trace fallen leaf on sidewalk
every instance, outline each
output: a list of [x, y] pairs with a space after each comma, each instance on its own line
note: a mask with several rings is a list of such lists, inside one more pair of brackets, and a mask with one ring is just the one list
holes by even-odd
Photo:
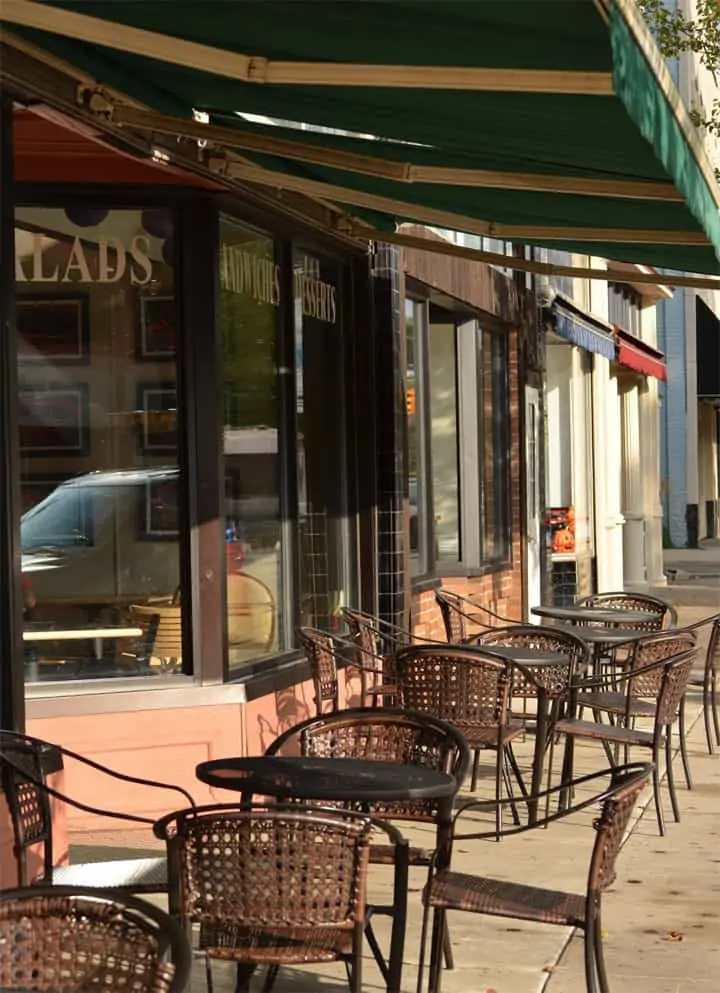
[[638, 879], [628, 879], [627, 883], [632, 884], [642, 884], [643, 882], [642, 880]]
[[557, 965], [549, 964], [542, 967], [542, 971], [549, 974], [553, 974], [557, 971], [559, 967]]
[[684, 933], [677, 931], [671, 931], [664, 935], [662, 939], [666, 941], [679, 942], [684, 939]]

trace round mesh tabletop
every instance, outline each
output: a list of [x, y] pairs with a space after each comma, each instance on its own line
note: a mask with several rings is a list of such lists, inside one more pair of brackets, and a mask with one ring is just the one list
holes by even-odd
[[613, 628], [595, 627], [593, 628], [583, 628], [576, 631], [577, 636], [582, 640], [589, 644], [610, 644], [617, 645], [627, 642], [644, 640], [652, 633], [645, 631], [638, 631], [633, 629]]
[[595, 622], [612, 624], [623, 623], [648, 623], [657, 620], [658, 615], [650, 612], [630, 609], [613, 609], [597, 607], [571, 606], [564, 607], [547, 605], [542, 605], [531, 608], [531, 612], [537, 616], [553, 619], [580, 622]]
[[568, 662], [568, 655], [560, 652], [535, 649], [524, 646], [500, 645], [490, 644], [486, 645], [479, 645], [483, 653], [500, 657], [510, 662], [536, 666], [545, 666], [560, 665]]
[[259, 795], [311, 800], [368, 801], [441, 798], [451, 796], [457, 789], [456, 780], [451, 775], [434, 769], [388, 762], [361, 759], [335, 758], [259, 756], [218, 759], [200, 763], [195, 771], [198, 779], [210, 786]]

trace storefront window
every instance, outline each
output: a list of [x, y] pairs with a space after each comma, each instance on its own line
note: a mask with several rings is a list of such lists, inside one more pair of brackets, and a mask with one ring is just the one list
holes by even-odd
[[435, 321], [431, 316], [428, 332], [430, 427], [430, 442], [432, 466], [433, 515], [435, 534], [435, 554], [438, 562], [458, 562], [460, 555], [460, 518], [458, 456], [458, 418], [456, 328], [455, 322]]
[[227, 622], [230, 667], [279, 651], [284, 645], [288, 623], [281, 609], [283, 558], [281, 527], [276, 343], [280, 316], [280, 277], [272, 238], [221, 217], [220, 236], [220, 288], [219, 319], [222, 357], [227, 585]]
[[177, 389], [177, 333], [172, 212], [164, 209], [104, 209], [77, 206], [62, 208], [21, 207], [16, 212], [16, 307], [19, 344], [18, 411], [23, 513], [21, 524], [27, 682], [121, 676], [156, 676], [180, 672], [182, 660], [178, 501], [179, 497], [178, 418], [182, 402]]
[[338, 266], [297, 248], [293, 253], [295, 333], [298, 532], [300, 619], [302, 624], [327, 629], [339, 627], [341, 608], [349, 604], [352, 595], [348, 557], [346, 470], [343, 336], [339, 295]]
[[510, 510], [509, 461], [510, 417], [508, 383], [508, 357], [507, 338], [503, 333], [484, 330], [481, 336], [481, 424], [480, 447], [482, 473], [481, 486], [482, 502], [482, 554], [485, 562], [504, 561], [510, 557]]
[[426, 311], [425, 304], [408, 298], [405, 305], [406, 366], [406, 385], [408, 452], [409, 534], [411, 570], [416, 574], [422, 574], [428, 570], [427, 523], [425, 510], [428, 498], [426, 472], [427, 455], [424, 444], [425, 432], [421, 414], [424, 391], [422, 384], [422, 358]]

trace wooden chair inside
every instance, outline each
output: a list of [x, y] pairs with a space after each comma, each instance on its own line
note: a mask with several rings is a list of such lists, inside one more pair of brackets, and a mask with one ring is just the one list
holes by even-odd
[[144, 659], [151, 668], [158, 667], [164, 672], [180, 670], [182, 662], [182, 608], [178, 606], [163, 606], [155, 604], [135, 605], [129, 607], [130, 618], [145, 632]]

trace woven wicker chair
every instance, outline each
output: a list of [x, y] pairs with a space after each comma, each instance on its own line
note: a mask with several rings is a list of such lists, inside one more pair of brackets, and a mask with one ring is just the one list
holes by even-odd
[[371, 834], [383, 830], [396, 849], [393, 929], [388, 974], [388, 990], [399, 991], [406, 920], [407, 880], [407, 846], [399, 832], [390, 825], [354, 811], [297, 804], [226, 805], [200, 807], [171, 814], [156, 823], [155, 834], [166, 842], [170, 869], [170, 908], [186, 926], [199, 925], [199, 949], [205, 956], [208, 991], [213, 989], [211, 962], [216, 959], [238, 964], [237, 993], [246, 989], [256, 966], [266, 965], [269, 969], [264, 989], [270, 991], [280, 966], [339, 961], [346, 963], [351, 993], [361, 993], [362, 939], [367, 928], [366, 881]]
[[578, 600], [576, 605], [621, 611], [626, 610], [642, 611], [656, 615], [655, 620], [644, 622], [628, 622], [619, 620], [619, 624], [625, 629], [652, 632], [661, 630], [666, 623], [670, 627], [677, 626], [677, 611], [673, 606], [660, 599], [645, 594], [618, 592], [607, 592], [587, 596]]
[[686, 627], [682, 630], [696, 632], [705, 627], [710, 627], [706, 648], [704, 665], [702, 674], [691, 673], [689, 685], [702, 688], [703, 694], [703, 715], [707, 746], [709, 754], [714, 754], [714, 744], [720, 745], [720, 721], [718, 713], [717, 684], [717, 676], [720, 665], [720, 614], [716, 614]]
[[[666, 777], [675, 821], [681, 820], [675, 789], [672, 762], [672, 728], [679, 715], [683, 698], [696, 657], [696, 650], [692, 649], [612, 678], [615, 685], [625, 683], [627, 704], [624, 717], [615, 724], [587, 721], [573, 717], [558, 721], [555, 726], [555, 732], [566, 735], [566, 747], [563, 768], [563, 782], [568, 784], [572, 776], [574, 738], [602, 741], [606, 745], [622, 747], [627, 752], [630, 748], [639, 747], [651, 750], [653, 763], [653, 783], [656, 812], [660, 836], [666, 834], [662, 805], [659, 769], [660, 748], [665, 745]], [[654, 680], [660, 675], [661, 686], [654, 705], [652, 730], [638, 729], [632, 725], [631, 715], [637, 699], [633, 686], [644, 680]], [[581, 681], [577, 689], [594, 690], [603, 684], [603, 676]], [[574, 693], [573, 709], [589, 705], [585, 697]]]
[[92, 990], [135, 993], [182, 993], [187, 987], [191, 963], [190, 946], [182, 929], [172, 917], [145, 901], [95, 888], [41, 886], [0, 892], [0, 990], [45, 991], [49, 993], [88, 993]]
[[[434, 911], [428, 993], [439, 993], [440, 956], [448, 909], [582, 929], [585, 935], [586, 993], [609, 993], [602, 946], [601, 906], [602, 895], [615, 881], [615, 862], [638, 797], [648, 783], [652, 770], [650, 765], [634, 764], [579, 778], [571, 786], [583, 786], [610, 777], [610, 786], [600, 793], [578, 803], [571, 808], [538, 821], [537, 827], [547, 825], [567, 815], [591, 806], [601, 805], [600, 816], [592, 823], [596, 833], [590, 863], [586, 893], [578, 894], [534, 887], [519, 883], [456, 872], [446, 865], [439, 865], [432, 870], [423, 897], [424, 911], [417, 990], [421, 993], [430, 912]], [[465, 841], [492, 837], [492, 833], [460, 833], [456, 827], [466, 811], [492, 805], [485, 801], [471, 801], [457, 812], [454, 825], [454, 841]], [[504, 832], [510, 836], [534, 829], [526, 826]], [[556, 788], [526, 799], [536, 803]]]
[[[496, 752], [495, 797], [501, 798], [504, 784], [511, 797], [510, 772], [514, 775], [522, 791], [526, 791], [512, 747], [512, 741], [523, 732], [523, 725], [509, 721], [509, 700], [510, 670], [507, 664], [482, 654], [479, 650], [453, 646], [417, 645], [403, 648], [392, 657], [392, 670], [397, 681], [401, 706], [410, 710], [429, 715], [453, 725], [464, 737], [475, 755], [470, 789], [474, 792], [477, 785], [479, 752], [485, 748]], [[501, 829], [501, 806], [497, 807], [499, 833]], [[513, 816], [518, 817], [513, 806]]]
[[[452, 773], [460, 789], [469, 766], [470, 753], [464, 737], [450, 725], [427, 715], [383, 708], [356, 708], [308, 719], [285, 732], [269, 746], [265, 754], [276, 755], [285, 752], [334, 758], [361, 758], [434, 768]], [[373, 805], [369, 812], [377, 818], [436, 824], [440, 811], [438, 800], [416, 800], [412, 801], [396, 801]], [[392, 864], [394, 855], [393, 846], [373, 844], [370, 849], [370, 863], [375, 864]], [[429, 866], [435, 851], [410, 846], [408, 863], [412, 866]], [[445, 951], [446, 967], [453, 968], [452, 950], [448, 939]], [[393, 914], [393, 907], [373, 906], [374, 913]], [[367, 932], [376, 953], [371, 926]]]
[[469, 598], [447, 590], [436, 591], [435, 598], [441, 612], [448, 642], [454, 644], [464, 644], [470, 636], [467, 626], [468, 621], [479, 628], [492, 628], [497, 620], [503, 625], [521, 625], [521, 621], [503, 616], [482, 605], [478, 604]]
[[309, 627], [298, 628], [298, 638], [310, 667], [311, 677], [313, 682], [316, 713], [320, 716], [324, 711], [325, 705], [329, 702], [331, 711], [338, 710], [340, 706], [337, 659], [333, 636], [325, 632]]
[[[0, 731], [0, 781], [8, 807], [13, 830], [18, 885], [36, 884], [101, 886], [130, 893], [159, 893], [167, 891], [167, 865], [164, 857], [86, 863], [55, 867], [50, 796], [88, 813], [129, 822], [153, 825], [153, 819], [137, 815], [105, 810], [74, 800], [50, 786], [47, 780], [48, 761], [52, 759], [56, 768], [61, 768], [63, 759], [68, 758], [116, 780], [176, 792], [192, 805], [193, 800], [189, 793], [178, 786], [122, 774], [68, 749], [16, 732]], [[41, 874], [33, 879], [29, 878], [27, 855], [40, 846], [43, 866]]]
[[[624, 691], [618, 686], [614, 675], [604, 679], [604, 684], [594, 691], [586, 689], [581, 698], [581, 705], [590, 707], [596, 716], [603, 712], [622, 718], [625, 726], [630, 726], [635, 719], [653, 719], [663, 680], [663, 667], [648, 668], [653, 662], [661, 662], [696, 648], [696, 633], [683, 629], [650, 634], [633, 644], [624, 667], [629, 677]], [[685, 696], [682, 697], [678, 717], [678, 729], [682, 764], [688, 789], [692, 789], [692, 780], [687, 750], [685, 720]], [[606, 754], [611, 755], [606, 744]]]
[[369, 699], [377, 706], [385, 699], [395, 699], [395, 689], [388, 668], [388, 651], [400, 644], [410, 644], [413, 637], [400, 629], [395, 629], [395, 633], [391, 635], [390, 630], [383, 631], [382, 622], [370, 615], [354, 609], [343, 608], [342, 616], [357, 647], [357, 666], [361, 675], [361, 693], [363, 704]]

